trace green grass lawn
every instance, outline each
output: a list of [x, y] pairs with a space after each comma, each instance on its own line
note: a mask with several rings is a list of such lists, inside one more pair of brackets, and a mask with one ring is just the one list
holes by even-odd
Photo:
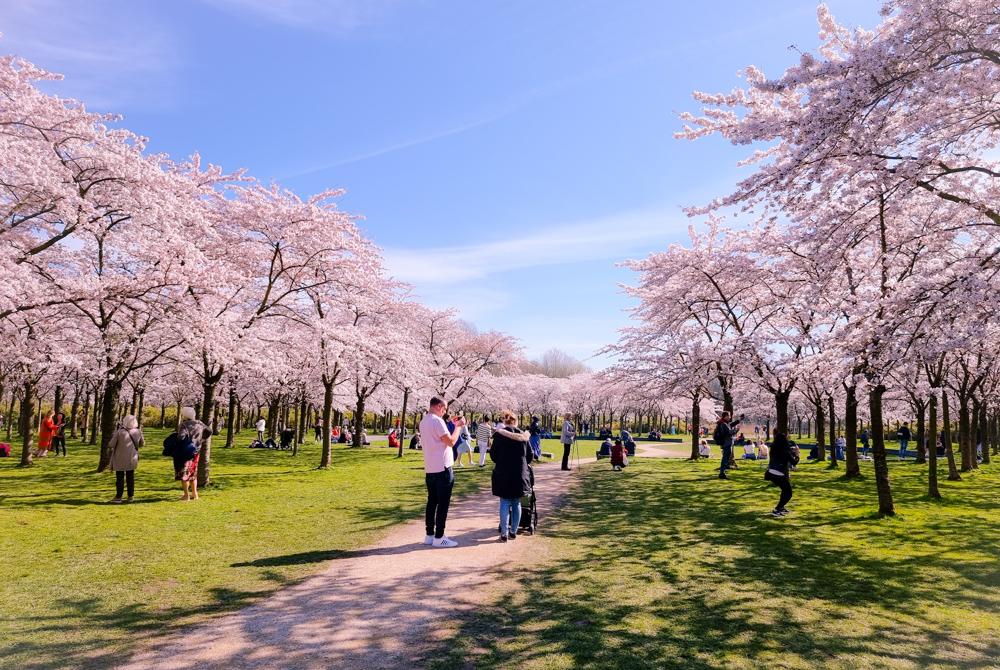
[[[244, 606], [281, 587], [321, 569], [323, 562], [373, 543], [394, 524], [421, 517], [425, 496], [421, 453], [407, 450], [401, 462], [389, 448], [351, 449], [335, 445], [332, 469], [318, 472], [319, 446], [308, 442], [295, 458], [288, 452], [239, 448], [213, 450], [213, 484], [198, 501], [180, 502], [170, 460], [159, 456], [164, 431], [146, 430], [148, 447], [143, 451], [136, 477], [136, 502], [130, 505], [106, 505], [114, 493], [114, 475], [92, 473], [97, 461], [96, 448], [70, 443], [68, 458], [50, 456], [25, 469], [16, 468], [17, 458], [0, 459], [0, 553], [4, 567], [0, 587], [0, 667], [27, 670], [56, 667], [108, 667], [136, 644], [226, 610]], [[489, 482], [489, 469], [457, 469], [457, 495]], [[250, 442], [245, 431], [239, 445]]]
[[584, 482], [566, 507], [542, 523], [540, 540], [548, 537], [539, 563], [520, 566], [496, 600], [463, 621], [458, 632], [427, 665], [436, 668], [845, 668], [1000, 668], [1000, 486], [997, 466], [989, 466], [957, 483], [941, 481], [944, 502], [932, 502], [925, 497], [926, 466], [890, 463], [898, 518], [877, 519], [871, 463], [862, 463], [867, 479], [847, 483], [823, 464], [803, 464], [793, 476], [792, 516], [781, 520], [768, 517], [779, 492], [762, 480], [763, 468], [743, 464], [728, 483], [714, 479], [718, 460], [697, 463], [640, 459], [623, 473], [613, 473], [605, 462], [586, 468]]

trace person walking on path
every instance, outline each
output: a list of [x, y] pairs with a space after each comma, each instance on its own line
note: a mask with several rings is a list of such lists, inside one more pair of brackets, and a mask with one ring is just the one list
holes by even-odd
[[477, 448], [479, 449], [479, 467], [485, 467], [485, 463], [488, 451], [490, 447], [490, 442], [493, 432], [493, 428], [491, 427], [489, 417], [484, 417], [478, 424], [476, 431]]
[[536, 459], [541, 457], [541, 432], [540, 419], [536, 416], [532, 416], [529, 428], [530, 437], [529, 438], [529, 444]]
[[908, 446], [908, 442], [913, 438], [907, 422], [904, 422], [897, 432], [897, 437], [899, 444], [898, 460], [905, 460]]
[[723, 479], [728, 479], [726, 472], [731, 466], [732, 462], [733, 431], [730, 423], [731, 413], [725, 410], [718, 420], [713, 435], [713, 440], [721, 447], [722, 457], [718, 478]]
[[118, 505], [123, 502], [122, 497], [127, 485], [127, 497], [126, 502], [132, 502], [134, 494], [134, 476], [138, 461], [139, 450], [144, 444], [144, 437], [135, 416], [129, 415], [123, 418], [122, 427], [115, 431], [109, 444], [111, 469], [115, 472], [116, 480], [116, 495], [110, 502]]
[[778, 502], [771, 515], [778, 518], [786, 516], [788, 512], [786, 506], [792, 496], [792, 488], [789, 475], [790, 466], [798, 464], [798, 457], [797, 448], [793, 448], [785, 434], [780, 432], [775, 432], [774, 438], [770, 451], [768, 467], [765, 473], [764, 478], [779, 487], [781, 491]]
[[563, 453], [561, 469], [565, 471], [570, 470], [569, 463], [569, 458], [571, 447], [576, 437], [576, 430], [572, 420], [572, 415], [568, 413], [564, 415], [564, 422], [562, 428], [560, 440], [563, 446]]
[[446, 402], [434, 396], [429, 403], [429, 411], [419, 424], [420, 441], [422, 445], [425, 471], [425, 481], [428, 493], [425, 517], [425, 527], [426, 533], [424, 544], [439, 548], [455, 547], [458, 543], [448, 538], [444, 535], [450, 500], [454, 484], [454, 455], [452, 449], [458, 440], [465, 421], [461, 417], [454, 422], [455, 428], [449, 432], [448, 427], [443, 418], [447, 409]]
[[499, 512], [500, 519], [499, 542], [515, 541], [521, 515], [521, 497], [531, 492], [531, 477], [528, 465], [533, 461], [533, 451], [529, 444], [529, 435], [519, 430], [516, 426], [517, 419], [510, 410], [502, 414], [503, 427], [497, 430], [493, 436], [493, 444], [490, 454], [495, 464], [491, 478], [493, 496], [500, 497]]

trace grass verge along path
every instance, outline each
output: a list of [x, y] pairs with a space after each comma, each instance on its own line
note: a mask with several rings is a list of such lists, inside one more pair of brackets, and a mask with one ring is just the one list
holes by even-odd
[[875, 518], [875, 493], [870, 464], [862, 464], [866, 479], [846, 482], [824, 464], [802, 465], [794, 475], [793, 515], [783, 520], [767, 516], [779, 493], [762, 480], [763, 469], [745, 463], [725, 483], [714, 478], [718, 463], [639, 459], [623, 473], [615, 473], [603, 462], [589, 467], [572, 500], [541, 535], [550, 543], [542, 563], [527, 566], [500, 597], [465, 620], [458, 634], [428, 658], [428, 667], [441, 668], [781, 668], [995, 668], [1000, 658], [1000, 494], [996, 466], [988, 466], [958, 482], [941, 482], [944, 502], [926, 499], [926, 465], [890, 464], [898, 518]]
[[[213, 484], [198, 501], [180, 502], [169, 459], [159, 456], [165, 431], [148, 430], [136, 477], [136, 502], [126, 505], [107, 505], [114, 493], [114, 475], [92, 473], [97, 461], [96, 447], [68, 444], [69, 457], [40, 458], [32, 468], [16, 468], [16, 459], [0, 459], [0, 553], [6, 566], [0, 588], [0, 667], [39, 670], [43, 668], [104, 668], [123, 660], [130, 648], [211, 616], [247, 605], [322, 568], [323, 563], [347, 551], [368, 546], [398, 523], [420, 517], [426, 497], [421, 452], [405, 450], [401, 461], [387, 448], [352, 449], [335, 445], [331, 470], [318, 471], [319, 446], [308, 441], [295, 457], [284, 451], [213, 448]], [[457, 469], [456, 497], [489, 483], [489, 468]]]

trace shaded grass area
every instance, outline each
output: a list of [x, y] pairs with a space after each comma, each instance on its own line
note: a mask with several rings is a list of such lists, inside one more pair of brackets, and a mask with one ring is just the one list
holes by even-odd
[[[332, 469], [318, 471], [319, 446], [308, 441], [294, 458], [290, 452], [245, 449], [249, 436], [235, 449], [213, 449], [213, 484], [198, 501], [180, 502], [170, 460], [159, 456], [165, 431], [148, 430], [136, 477], [136, 501], [129, 505], [107, 505], [114, 494], [114, 475], [92, 473], [97, 463], [97, 449], [77, 443], [68, 444], [69, 457], [40, 458], [32, 468], [16, 468], [16, 459], [0, 459], [0, 553], [5, 567], [0, 590], [0, 667], [36, 670], [43, 668], [104, 668], [122, 660], [130, 649], [148, 639], [249, 603], [321, 569], [324, 562], [372, 544], [392, 526], [421, 516], [426, 497], [421, 452], [405, 450], [401, 461], [391, 449], [334, 447]], [[489, 481], [489, 468], [457, 470], [456, 495], [471, 491]]]
[[426, 662], [432, 668], [962, 668], [1000, 668], [1000, 517], [1000, 494], [996, 466], [988, 466], [961, 482], [942, 482], [943, 503], [925, 498], [926, 466], [891, 464], [898, 518], [877, 519], [871, 464], [862, 464], [866, 479], [846, 481], [824, 464], [802, 465], [794, 475], [793, 515], [783, 520], [768, 516], [779, 492], [762, 480], [763, 468], [742, 466], [727, 483], [714, 478], [713, 463], [639, 459], [623, 473], [614, 473], [604, 464], [589, 467], [571, 502], [542, 526], [547, 558], [540, 565], [529, 565], [498, 599], [464, 620], [456, 637]]

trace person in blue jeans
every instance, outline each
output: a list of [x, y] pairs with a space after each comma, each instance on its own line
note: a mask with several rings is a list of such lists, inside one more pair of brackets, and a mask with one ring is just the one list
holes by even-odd
[[718, 421], [713, 434], [713, 440], [721, 447], [722, 457], [718, 477], [721, 479], [728, 479], [726, 472], [731, 466], [732, 460], [733, 434], [733, 427], [730, 423], [731, 417], [731, 412], [724, 411]]
[[897, 437], [899, 441], [899, 452], [898, 459], [901, 460], [905, 459], [908, 446], [908, 442], [913, 438], [907, 422], [904, 422], [897, 432]]
[[529, 466], [535, 456], [529, 444], [529, 433], [520, 431], [516, 426], [517, 419], [512, 412], [506, 411], [502, 417], [502, 426], [494, 432], [490, 456], [495, 464], [491, 477], [492, 494], [500, 499], [499, 510], [500, 521], [499, 528], [499, 542], [505, 542], [516, 539], [521, 516], [521, 497], [531, 493], [531, 478]]
[[861, 441], [862, 445], [862, 453], [864, 457], [868, 456], [870, 436], [868, 429], [864, 429], [861, 433], [859, 437]]

